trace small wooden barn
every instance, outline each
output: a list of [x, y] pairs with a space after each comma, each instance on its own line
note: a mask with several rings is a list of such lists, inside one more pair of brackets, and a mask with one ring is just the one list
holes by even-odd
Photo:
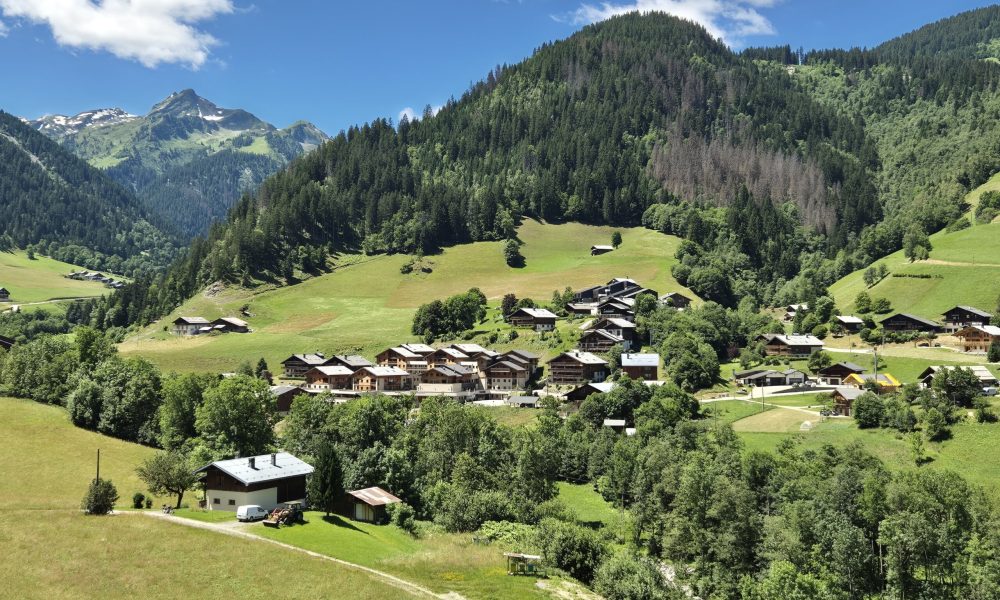
[[384, 523], [388, 521], [388, 515], [386, 509], [386, 505], [402, 502], [399, 498], [379, 487], [371, 487], [347, 492], [347, 503], [349, 507], [348, 516], [354, 520], [358, 521], [376, 523]]

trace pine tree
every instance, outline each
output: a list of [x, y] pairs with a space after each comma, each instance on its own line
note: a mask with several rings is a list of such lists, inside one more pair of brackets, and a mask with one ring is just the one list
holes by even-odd
[[320, 447], [316, 461], [315, 470], [309, 482], [309, 500], [312, 505], [326, 512], [328, 516], [333, 512], [344, 493], [342, 468], [339, 456], [335, 446], [331, 441], [327, 440]]

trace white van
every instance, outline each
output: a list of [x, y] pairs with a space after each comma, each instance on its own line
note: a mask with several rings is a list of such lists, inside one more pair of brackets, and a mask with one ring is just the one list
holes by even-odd
[[269, 513], [268, 511], [257, 505], [243, 505], [238, 507], [236, 515], [238, 521], [244, 522], [262, 520], [268, 517]]

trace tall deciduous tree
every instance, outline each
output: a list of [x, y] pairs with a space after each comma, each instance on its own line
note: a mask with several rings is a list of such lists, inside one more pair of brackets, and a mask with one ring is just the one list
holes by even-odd
[[176, 508], [180, 508], [184, 493], [196, 483], [197, 477], [193, 471], [192, 466], [184, 455], [178, 452], [161, 452], [143, 462], [136, 470], [136, 474], [147, 486], [150, 492], [158, 495], [169, 494], [176, 496]]
[[266, 382], [252, 377], [238, 375], [222, 381], [218, 386], [204, 393], [204, 402], [196, 411], [196, 428], [206, 448], [212, 456], [220, 458], [225, 457], [248, 456], [266, 453], [272, 448], [275, 438], [273, 427], [276, 419], [275, 400]]

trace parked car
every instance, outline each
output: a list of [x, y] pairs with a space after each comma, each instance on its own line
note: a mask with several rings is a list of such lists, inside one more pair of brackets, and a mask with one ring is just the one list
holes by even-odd
[[238, 507], [237, 512], [237, 520], [243, 522], [249, 522], [266, 519], [270, 513], [260, 506], [256, 505], [243, 505]]
[[997, 387], [983, 387], [983, 396], [992, 397], [997, 396], [1000, 391]]

